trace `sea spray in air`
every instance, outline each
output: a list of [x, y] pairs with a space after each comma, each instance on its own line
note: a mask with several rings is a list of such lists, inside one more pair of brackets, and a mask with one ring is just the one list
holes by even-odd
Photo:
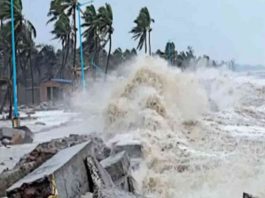
[[264, 172], [265, 168], [263, 161], [265, 148], [264, 137], [265, 115], [262, 111], [263, 107], [261, 100], [265, 95], [263, 84], [256, 85], [256, 81], [252, 81], [223, 69], [217, 69], [201, 68], [191, 71], [182, 72], [175, 67], [168, 66], [165, 61], [158, 58], [138, 58], [108, 77], [107, 83], [97, 82], [90, 86], [90, 90], [82, 99], [78, 99], [89, 127], [96, 126], [94, 130], [104, 131], [103, 135], [111, 136], [123, 133], [132, 135], [144, 144], [144, 155], [143, 166], [136, 175], [142, 191], [146, 196], [167, 198], [182, 197], [192, 198], [197, 197], [209, 198], [234, 197], [241, 197], [244, 191], [264, 197], [263, 183], [265, 176]]

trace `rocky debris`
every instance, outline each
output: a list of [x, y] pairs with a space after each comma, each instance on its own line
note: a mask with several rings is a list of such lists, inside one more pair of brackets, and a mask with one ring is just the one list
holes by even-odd
[[102, 188], [111, 188], [115, 187], [115, 186], [110, 176], [107, 172], [94, 157], [90, 156], [86, 158], [86, 161], [87, 169], [90, 181], [90, 182], [92, 185], [90, 189], [94, 194], [99, 192]]
[[127, 153], [124, 151], [123, 151], [119, 153], [111, 156], [105, 159], [100, 162], [101, 164], [107, 171], [110, 175], [113, 181], [115, 182], [122, 178], [122, 177], [126, 176], [128, 172], [130, 167], [130, 162]]
[[82, 198], [144, 198], [144, 197], [140, 195], [127, 192], [117, 188], [102, 188], [100, 192], [96, 194], [97, 193], [93, 193], [89, 192], [82, 196]]
[[21, 126], [23, 127], [14, 128], [8, 128], [6, 127], [0, 128], [0, 141], [2, 145], [12, 145], [19, 144], [32, 143], [33, 141], [33, 133], [25, 126]]
[[36, 122], [35, 121], [35, 125], [39, 125], [43, 126], [47, 125], [43, 122], [38, 122], [40, 121]]
[[256, 197], [247, 193], [244, 192], [243, 194], [243, 198], [259, 198], [257, 197]]
[[135, 192], [135, 184], [134, 180], [131, 175], [130, 164], [130, 160], [126, 152], [124, 151], [123, 151], [119, 153], [111, 156], [105, 159], [100, 162], [101, 164], [107, 171], [111, 177], [116, 186], [120, 188], [129, 192]]
[[53, 195], [55, 196], [67, 198], [74, 197], [79, 197], [83, 194], [90, 190], [90, 186], [86, 166], [84, 160], [89, 153], [93, 153], [93, 143], [91, 141], [73, 146], [69, 148], [64, 149], [60, 151], [55, 155], [44, 163], [38, 168], [14, 184], [8, 189], [6, 194], [9, 198], [22, 197], [41, 197], [45, 198]]
[[141, 195], [135, 194], [128, 192], [125, 191], [117, 188], [105, 188], [101, 189], [101, 190], [99, 194], [94, 194], [93, 198], [145, 198]]
[[22, 111], [27, 115], [27, 117], [28, 119], [33, 118], [31, 116], [36, 113], [34, 109], [30, 108], [28, 108]]
[[122, 151], [126, 151], [130, 159], [135, 158], [142, 158], [143, 156], [143, 147], [141, 141], [137, 138], [133, 136], [130, 134], [122, 134], [124, 135], [120, 135], [116, 136], [107, 143], [112, 147], [112, 151], [115, 153], [118, 153]]
[[[22, 157], [12, 170], [7, 170], [4, 172], [0, 174], [0, 196], [3, 196], [3, 194], [8, 187], [9, 187], [17, 181], [25, 176], [34, 170], [57, 153], [57, 152], [61, 150], [93, 139], [94, 136], [82, 135], [71, 135], [68, 137], [55, 139], [48, 142], [43, 143], [39, 144], [36, 148], [29, 153]], [[99, 147], [98, 144], [97, 147]]]
[[100, 161], [110, 156], [111, 152], [111, 149], [108, 147], [106, 145], [103, 140], [94, 134], [93, 134], [88, 137], [90, 137], [92, 142], [93, 142], [95, 146], [94, 148], [95, 156], [98, 161]]
[[[7, 196], [11, 198], [24, 197], [36, 197], [43, 198], [51, 195], [68, 198], [69, 197], [81, 197], [81, 195], [87, 193], [84, 197], [103, 198], [113, 198], [126, 197], [130, 198], [143, 197], [135, 194], [135, 189], [136, 183], [134, 179], [131, 175], [131, 164], [130, 160], [135, 158], [130, 158], [126, 151], [122, 151], [117, 153], [106, 146], [103, 140], [95, 135], [70, 135], [69, 137], [56, 139], [39, 145], [33, 150], [19, 161], [12, 170], [8, 170], [0, 174], [0, 197], [5, 195], [4, 193], [8, 187]], [[130, 155], [133, 156], [140, 156], [138, 155]]]
[[126, 151], [130, 160], [131, 169], [133, 170], [137, 170], [139, 168], [141, 160], [143, 156], [143, 147], [141, 141], [137, 139], [129, 134], [123, 134], [125, 135], [120, 135], [115, 137], [108, 142], [112, 149], [112, 153], [118, 153], [122, 151]]
[[[100, 163], [97, 162], [95, 158], [91, 157], [87, 157], [87, 162], [89, 174], [91, 176], [91, 180], [93, 184], [93, 194], [90, 192], [83, 196], [83, 198], [91, 198], [89, 197], [98, 198], [138, 198], [142, 197], [142, 196], [134, 194], [120, 188], [117, 188], [113, 183], [111, 179], [111, 177], [106, 170], [102, 167]], [[112, 158], [114, 157], [109, 157]], [[107, 160], [108, 161], [111, 159]]]
[[143, 154], [142, 150], [142, 146], [140, 142], [129, 144], [123, 144], [121, 143], [117, 144], [113, 147], [113, 151], [116, 153], [118, 153], [122, 151], [126, 151], [129, 157], [132, 158], [142, 158], [142, 154]]
[[58, 105], [56, 105], [51, 102], [43, 102], [39, 105], [34, 107], [34, 110], [37, 111], [42, 111], [55, 110], [60, 108], [60, 106]]

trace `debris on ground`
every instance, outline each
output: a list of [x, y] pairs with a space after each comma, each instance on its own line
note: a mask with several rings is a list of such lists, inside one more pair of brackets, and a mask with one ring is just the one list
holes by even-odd
[[43, 126], [47, 125], [43, 122], [37, 121], [39, 122], [35, 122], [35, 125], [39, 125]]
[[244, 192], [243, 194], [243, 198], [259, 198], [257, 197], [256, 197], [247, 193]]
[[113, 155], [101, 161], [101, 165], [105, 168], [111, 177], [116, 186], [117, 186], [124, 190], [131, 192], [135, 192], [135, 188], [134, 183], [131, 179], [132, 178], [130, 170], [130, 161], [128, 155], [125, 151], [123, 151], [121, 152]]
[[[6, 192], [9, 198], [20, 197], [40, 197], [56, 196], [68, 198], [69, 197], [81, 197], [82, 194], [86, 197], [103, 198], [134, 197], [143, 197], [135, 194], [136, 183], [131, 175], [130, 159], [128, 153], [124, 151], [116, 153], [104, 143], [102, 139], [94, 135], [70, 135], [69, 137], [57, 139], [39, 145], [32, 151], [24, 156], [20, 160], [12, 170], [7, 170], [0, 174], [0, 192]], [[0, 193], [0, 197], [6, 194]]]
[[55, 155], [44, 163], [38, 168], [20, 180], [10, 187], [7, 191], [7, 197], [48, 197], [52, 195], [59, 195], [59, 197], [79, 197], [83, 194], [90, 190], [89, 185], [88, 174], [86, 174], [86, 168], [84, 160], [88, 153], [93, 153], [93, 146], [91, 141], [67, 148], [60, 151]]
[[25, 176], [34, 170], [57, 153], [59, 151], [68, 147], [69, 147], [82, 143], [91, 139], [92, 138], [86, 135], [71, 135], [68, 137], [55, 139], [48, 142], [42, 143], [40, 144], [34, 149], [29, 153], [22, 157], [18, 163], [17, 163], [13, 169], [4, 171], [4, 172], [0, 174], [0, 196], [3, 196], [3, 194], [8, 187], [9, 187], [17, 181]]
[[4, 127], [0, 128], [0, 145], [5, 145], [3, 146], [12, 145], [21, 144], [32, 143], [33, 141], [33, 134], [30, 129], [25, 126], [23, 126], [16, 128], [12, 128]]
[[143, 156], [143, 148], [142, 143], [139, 139], [141, 138], [135, 138], [137, 137], [130, 135], [132, 134], [122, 134], [124, 135], [120, 135], [116, 136], [110, 140], [109, 139], [108, 144], [111, 148], [112, 146], [112, 150], [114, 153], [118, 153], [122, 151], [126, 151], [130, 159], [135, 158], [142, 158]]

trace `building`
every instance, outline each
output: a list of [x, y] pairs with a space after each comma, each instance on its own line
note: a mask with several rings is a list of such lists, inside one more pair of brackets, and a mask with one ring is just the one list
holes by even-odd
[[60, 79], [51, 79], [47, 81], [40, 84], [39, 90], [40, 94], [40, 102], [47, 102], [51, 101], [54, 102], [62, 100], [71, 90], [73, 82], [72, 80]]

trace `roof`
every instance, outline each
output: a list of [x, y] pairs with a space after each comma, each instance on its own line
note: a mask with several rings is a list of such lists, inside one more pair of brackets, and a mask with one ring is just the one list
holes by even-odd
[[56, 78], [52, 79], [50, 81], [59, 83], [64, 84], [71, 84], [74, 82], [71, 80], [63, 79], [59, 79]]

